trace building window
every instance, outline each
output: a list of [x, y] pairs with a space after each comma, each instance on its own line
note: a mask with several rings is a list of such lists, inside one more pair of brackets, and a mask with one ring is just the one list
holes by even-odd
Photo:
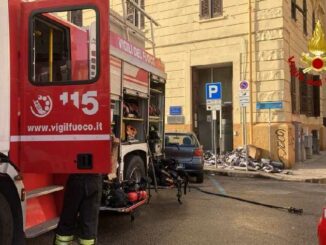
[[[304, 74], [304, 80], [300, 81], [300, 114], [306, 115], [308, 117], [319, 117], [320, 115], [320, 87], [318, 83], [320, 83], [320, 78], [319, 76], [315, 76], [308, 74]], [[300, 69], [300, 72], [302, 72], [302, 69]]]
[[303, 31], [306, 36], [307, 34], [307, 4], [306, 0], [303, 0], [302, 3], [302, 7], [297, 4], [297, 0], [291, 0], [291, 18], [297, 21], [297, 11], [298, 11], [302, 14], [303, 20]]
[[84, 26], [83, 25], [83, 15], [82, 10], [76, 10], [74, 11], [70, 11], [67, 13], [67, 17], [68, 21], [69, 21], [80, 27]]
[[313, 87], [313, 116], [316, 117], [320, 117], [320, 86], [318, 85], [318, 81], [320, 84], [320, 76], [313, 75], [313, 80], [315, 85]]
[[298, 94], [297, 89], [297, 84], [296, 86], [297, 81], [296, 77], [292, 75], [291, 76], [291, 97], [292, 113], [295, 114], [296, 114], [300, 112], [299, 107], [299, 103], [297, 101]]
[[[306, 99], [307, 95], [307, 84], [306, 80], [307, 75], [305, 73], [304, 76], [304, 80], [301, 80], [300, 83], [300, 87], [299, 85], [300, 90], [299, 95], [300, 93], [300, 114], [306, 115], [307, 111], [307, 103]], [[302, 69], [300, 69], [300, 73], [302, 73]]]
[[[143, 29], [145, 24], [145, 20], [144, 16], [131, 2], [127, 1], [127, 20], [133, 24], [137, 27], [141, 29]], [[135, 4], [136, 2], [138, 6], [144, 10], [145, 6], [144, 4], [144, 0], [134, 0]]]
[[217, 17], [222, 15], [223, 13], [223, 4], [222, 0], [200, 0], [200, 18], [203, 19], [207, 19]]

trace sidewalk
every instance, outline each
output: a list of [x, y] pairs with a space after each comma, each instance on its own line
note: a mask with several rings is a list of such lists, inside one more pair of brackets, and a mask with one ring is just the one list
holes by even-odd
[[236, 177], [245, 177], [266, 178], [278, 180], [283, 181], [287, 181], [306, 182], [313, 183], [326, 184], [326, 150], [318, 155], [313, 155], [312, 159], [309, 159], [301, 163], [296, 163], [293, 169], [285, 170], [281, 173], [268, 173], [261, 171], [253, 171], [239, 170], [224, 168], [217, 168], [214, 166], [204, 166], [204, 171], [220, 175]]

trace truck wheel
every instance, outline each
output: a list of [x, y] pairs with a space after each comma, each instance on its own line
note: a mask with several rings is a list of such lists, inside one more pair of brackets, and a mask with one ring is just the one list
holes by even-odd
[[0, 244], [3, 245], [10, 245], [12, 244], [13, 232], [13, 218], [11, 214], [11, 209], [5, 197], [0, 193]]
[[138, 183], [141, 179], [142, 177], [146, 177], [143, 159], [139, 156], [131, 156], [131, 158], [127, 159], [126, 163], [125, 178], [127, 180], [133, 180]]

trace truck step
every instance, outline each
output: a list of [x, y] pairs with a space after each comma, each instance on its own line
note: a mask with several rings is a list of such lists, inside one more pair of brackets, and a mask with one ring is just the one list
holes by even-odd
[[52, 219], [40, 224], [27, 229], [25, 232], [26, 238], [32, 238], [36, 237], [40, 235], [56, 228], [59, 221], [59, 218], [56, 218]]
[[145, 199], [137, 202], [132, 205], [127, 207], [117, 208], [115, 208], [103, 206], [100, 207], [100, 211], [114, 211], [122, 213], [129, 213], [131, 212], [140, 206], [144, 204], [148, 201], [148, 198]]
[[48, 186], [32, 190], [33, 191], [28, 191], [26, 194], [26, 199], [29, 199], [45, 195], [55, 192], [63, 190], [64, 188], [63, 186], [55, 185], [51, 186]]

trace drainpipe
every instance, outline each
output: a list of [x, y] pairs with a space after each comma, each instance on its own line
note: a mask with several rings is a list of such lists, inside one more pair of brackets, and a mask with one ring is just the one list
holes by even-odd
[[249, 5], [249, 75], [250, 93], [250, 144], [253, 144], [253, 83], [252, 58], [253, 58], [252, 55], [252, 7], [251, 0], [248, 1]]

